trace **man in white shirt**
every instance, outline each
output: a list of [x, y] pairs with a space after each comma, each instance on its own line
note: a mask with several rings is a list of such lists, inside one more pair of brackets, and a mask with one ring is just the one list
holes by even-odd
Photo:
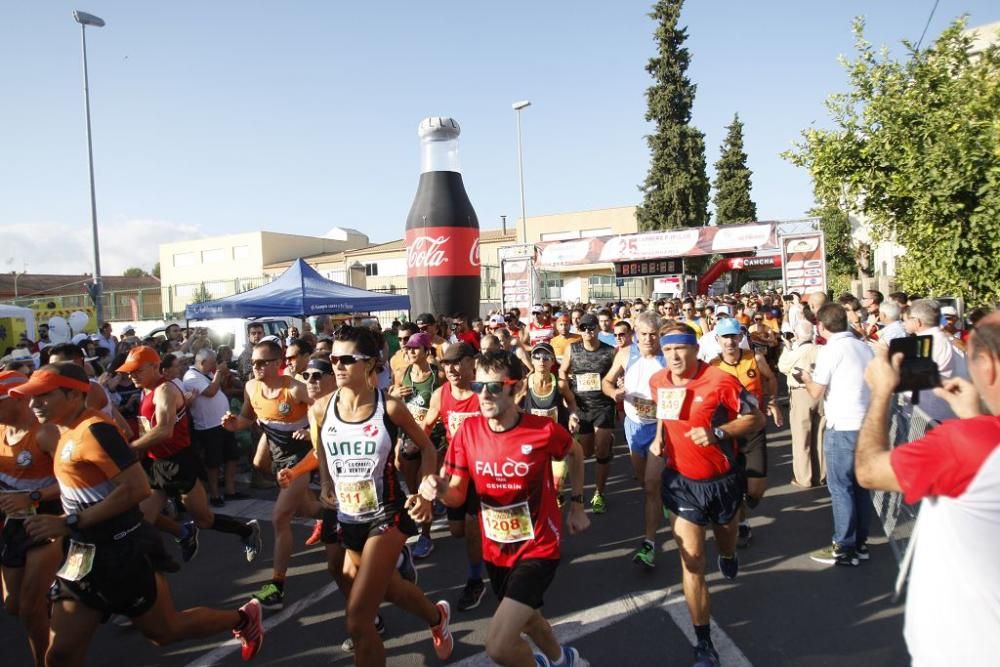
[[872, 349], [850, 331], [845, 308], [838, 303], [829, 303], [821, 308], [817, 315], [820, 334], [828, 341], [817, 354], [815, 368], [811, 373], [804, 369], [801, 375], [807, 391], [814, 398], [825, 397], [824, 406], [826, 425], [823, 444], [827, 470], [827, 483], [831, 497], [834, 521], [832, 544], [811, 554], [813, 560], [826, 564], [856, 566], [869, 557], [867, 542], [872, 506], [869, 492], [857, 483], [854, 470], [854, 457], [858, 434], [869, 400], [869, 391], [864, 379], [864, 372], [873, 355]]
[[887, 346], [891, 340], [905, 337], [908, 335], [902, 321], [900, 306], [894, 301], [883, 301], [879, 306], [879, 320], [883, 324], [883, 328], [878, 331], [878, 341]]
[[[903, 325], [908, 332], [920, 336], [932, 336], [931, 357], [937, 365], [942, 382], [957, 377], [969, 379], [964, 354], [953, 345], [950, 337], [940, 329], [941, 308], [937, 301], [930, 299], [919, 299], [911, 304]], [[955, 414], [947, 402], [930, 391], [921, 391], [918, 400], [921, 409], [934, 420], [941, 421], [954, 418]]]
[[239, 451], [234, 434], [222, 428], [222, 418], [229, 410], [229, 400], [220, 388], [220, 384], [228, 369], [218, 367], [215, 352], [209, 348], [204, 348], [197, 353], [193, 364], [183, 376], [184, 391], [195, 395], [189, 409], [193, 421], [192, 442], [202, 456], [206, 470], [210, 503], [215, 507], [222, 507], [225, 502], [219, 487], [219, 468], [223, 467], [225, 495], [231, 498], [236, 498], [235, 478]]

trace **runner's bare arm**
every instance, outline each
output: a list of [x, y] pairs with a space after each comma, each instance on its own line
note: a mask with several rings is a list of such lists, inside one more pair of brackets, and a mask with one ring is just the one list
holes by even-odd
[[[739, 415], [733, 420], [724, 424], [719, 427], [729, 437], [741, 437], [753, 433], [762, 429], [766, 426], [766, 420], [760, 409], [755, 409], [748, 413]], [[696, 440], [696, 444], [703, 444], [698, 442]], [[714, 440], [714, 435], [710, 441]]]
[[334, 483], [331, 475], [329, 471], [325, 453], [320, 449], [316, 449], [317, 453], [318, 467], [320, 479], [320, 489], [319, 499], [322, 506], [327, 509], [333, 510], [337, 510], [337, 503]]
[[757, 354], [755, 356], [761, 376], [763, 390], [766, 406], [761, 406], [761, 410], [772, 417], [776, 426], [783, 427], [783, 416], [780, 407], [777, 403], [778, 381], [763, 355]]
[[421, 462], [419, 473], [421, 479], [436, 472], [437, 453], [432, 442], [422, 426], [418, 424], [403, 402], [393, 397], [386, 397], [386, 407], [389, 417], [412, 442], [417, 445], [421, 455]]
[[239, 415], [234, 415], [228, 411], [224, 415], [222, 421], [222, 426], [227, 430], [233, 432], [250, 429], [257, 420], [256, 415], [250, 400], [250, 393], [254, 385], [257, 380], [249, 380], [245, 386], [241, 411]]
[[656, 433], [648, 451], [655, 456], [661, 456], [663, 451], [663, 421], [658, 419], [656, 423]]
[[161, 383], [154, 391], [153, 401], [156, 425], [144, 434], [132, 442], [129, 446], [138, 451], [143, 451], [170, 438], [173, 432], [177, 419], [177, 406], [178, 400], [183, 400], [179, 389], [170, 381]]
[[122, 432], [127, 441], [133, 439], [134, 433], [131, 427], [121, 414], [117, 406], [113, 405], [111, 406], [112, 412], [112, 417], [115, 423]]
[[559, 379], [569, 382], [569, 375], [571, 367], [571, 353], [572, 345], [568, 345], [565, 349], [562, 361], [559, 368]]
[[623, 397], [624, 391], [618, 388], [617, 383], [619, 379], [624, 373], [625, 366], [631, 352], [629, 347], [619, 350], [614, 359], [612, 366], [602, 380], [602, 392], [608, 397], [617, 402]]
[[440, 416], [441, 400], [441, 392], [447, 389], [451, 390], [446, 382], [444, 385], [436, 389], [433, 393], [422, 425], [425, 433], [430, 434]]
[[291, 394], [294, 399], [299, 402], [308, 405], [312, 405], [313, 399], [308, 394], [306, 384], [295, 378], [293, 378], [290, 383], [289, 388]]
[[[571, 447], [566, 457], [570, 458], [568, 469], [570, 474], [572, 497], [582, 498], [584, 487], [584, 454], [581, 446], [577, 440], [573, 439]], [[574, 534], [582, 531], [589, 527], [590, 523], [589, 519], [586, 515], [582, 502], [572, 501], [567, 523], [570, 533]]]
[[559, 378], [557, 378], [558, 389], [571, 415], [577, 414], [578, 408], [575, 397], [566, 380]]

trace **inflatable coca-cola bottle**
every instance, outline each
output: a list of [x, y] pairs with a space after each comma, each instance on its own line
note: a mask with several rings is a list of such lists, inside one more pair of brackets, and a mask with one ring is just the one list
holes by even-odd
[[421, 174], [417, 191], [406, 222], [405, 240], [407, 248], [407, 283], [411, 314], [425, 313], [451, 315], [461, 311], [471, 318], [479, 315], [481, 278], [479, 252], [480, 237], [478, 219], [465, 190], [458, 157], [459, 124], [453, 118], [431, 117], [423, 120], [419, 126], [421, 161]]

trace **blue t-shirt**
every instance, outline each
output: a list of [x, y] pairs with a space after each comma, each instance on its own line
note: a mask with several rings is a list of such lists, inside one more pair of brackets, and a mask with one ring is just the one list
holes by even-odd
[[612, 346], [617, 346], [617, 342], [615, 336], [613, 332], [604, 332], [602, 331], [598, 333], [598, 338], [600, 341]]

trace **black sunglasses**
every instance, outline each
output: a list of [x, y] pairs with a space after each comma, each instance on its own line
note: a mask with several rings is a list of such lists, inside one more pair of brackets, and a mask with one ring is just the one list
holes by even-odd
[[252, 360], [251, 364], [255, 368], [262, 368], [266, 366], [279, 360], [276, 358], [272, 358], [270, 359], [262, 359]]
[[578, 331], [583, 332], [592, 332], [596, 331], [597, 327], [592, 325], [581, 325], [577, 327]]
[[335, 365], [342, 364], [346, 366], [352, 365], [360, 360], [365, 360], [373, 358], [366, 355], [356, 355], [346, 354], [344, 355], [331, 355], [330, 358], [331, 364]]
[[471, 382], [470, 387], [473, 392], [478, 395], [485, 388], [490, 395], [499, 395], [503, 390], [503, 386], [508, 386], [517, 385], [517, 380], [509, 380], [486, 382]]
[[303, 373], [302, 376], [306, 382], [319, 382], [323, 376], [328, 374], [320, 371], [316, 371], [311, 373]]
[[531, 355], [532, 359], [544, 361], [548, 360], [552, 360], [554, 357], [548, 353], [542, 352], [536, 352]]

